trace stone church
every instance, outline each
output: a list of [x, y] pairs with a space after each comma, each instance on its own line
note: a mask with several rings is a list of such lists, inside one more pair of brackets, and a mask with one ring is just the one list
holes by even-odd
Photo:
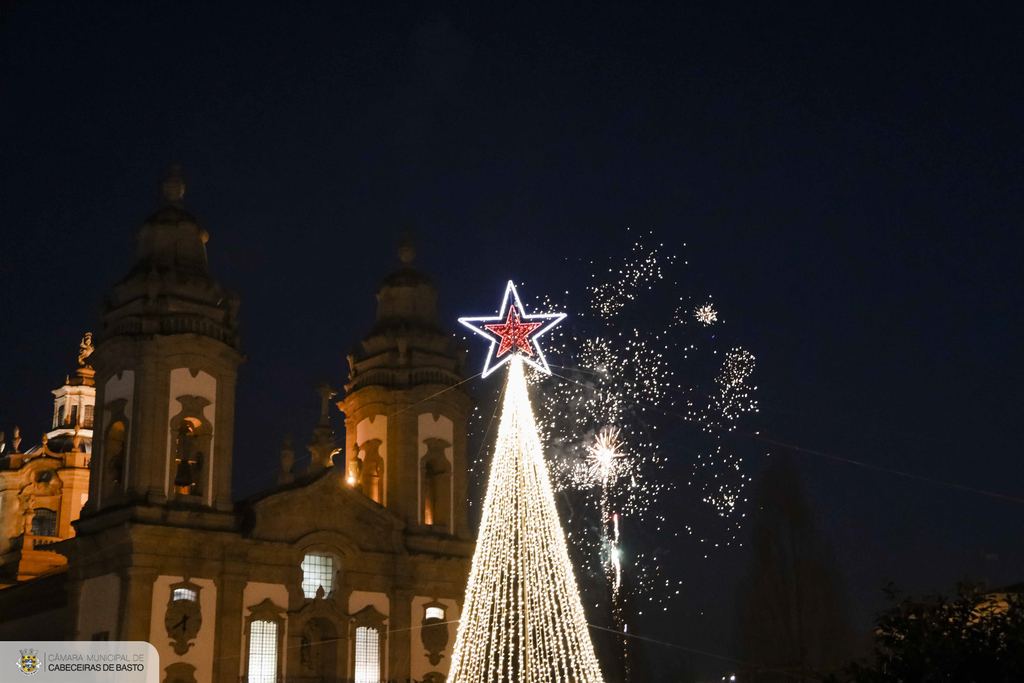
[[[463, 353], [438, 321], [436, 288], [414, 264], [412, 243], [400, 246], [398, 267], [378, 286], [376, 320], [348, 359], [350, 370], [341, 401], [327, 384], [321, 387], [322, 415], [310, 445], [311, 463], [303, 473], [293, 473], [294, 450], [287, 441], [281, 450], [281, 467], [275, 487], [244, 500], [232, 500], [233, 435], [236, 376], [244, 359], [238, 326], [239, 300], [212, 277], [207, 264], [207, 230], [183, 205], [184, 183], [174, 169], [162, 183], [162, 205], [138, 229], [135, 262], [106, 295], [96, 338], [83, 340], [77, 374], [57, 391], [53, 427], [40, 446], [21, 451], [20, 434], [0, 448], [0, 587], [0, 640], [144, 640], [159, 651], [162, 683], [443, 681], [447, 673], [474, 545], [467, 523], [466, 437], [470, 398], [461, 390]], [[327, 414], [332, 399], [345, 415], [344, 438], [336, 436]]]

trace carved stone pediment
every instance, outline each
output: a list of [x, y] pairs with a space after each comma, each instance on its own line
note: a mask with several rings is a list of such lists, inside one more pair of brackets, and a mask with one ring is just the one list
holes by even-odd
[[382, 632], [386, 632], [385, 623], [387, 616], [381, 613], [374, 605], [371, 604], [364, 607], [351, 616], [353, 625], [357, 628], [362, 627], [367, 627], [376, 629]]
[[300, 609], [289, 613], [290, 617], [289, 622], [297, 629], [302, 627], [309, 621], [315, 619], [326, 619], [335, 624], [347, 623], [349, 616], [338, 601], [333, 599], [306, 601]]
[[381, 506], [370, 501], [347, 485], [342, 471], [331, 468], [318, 478], [307, 483], [273, 493], [253, 503], [254, 523], [251, 533], [252, 538], [293, 543], [302, 538], [318, 532], [332, 532], [348, 540], [350, 544], [364, 551], [393, 552], [402, 547], [401, 532], [404, 526], [401, 520]]

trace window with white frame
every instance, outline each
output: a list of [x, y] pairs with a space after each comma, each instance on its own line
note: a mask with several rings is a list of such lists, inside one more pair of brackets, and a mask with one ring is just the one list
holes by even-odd
[[425, 618], [428, 619], [434, 618], [444, 620], [444, 612], [443, 608], [437, 607], [427, 607], [425, 611]]
[[355, 683], [380, 683], [380, 659], [379, 636], [377, 629], [368, 627], [358, 627], [356, 631], [355, 658]]
[[253, 620], [250, 625], [250, 631], [248, 657], [248, 683], [274, 683], [277, 677], [278, 637], [278, 624], [272, 621], [260, 620]]
[[301, 563], [301, 567], [303, 571], [302, 588], [306, 598], [315, 598], [318, 588], [323, 587], [325, 594], [330, 594], [333, 589], [334, 565], [334, 559], [331, 555], [311, 553], [306, 555]]
[[198, 598], [196, 591], [186, 588], [178, 588], [173, 591], [172, 600], [186, 600], [194, 602], [197, 602]]

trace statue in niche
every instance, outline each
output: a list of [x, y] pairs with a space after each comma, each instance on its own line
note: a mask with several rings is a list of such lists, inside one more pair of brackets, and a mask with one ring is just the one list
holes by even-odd
[[313, 671], [317, 670], [312, 661], [312, 640], [307, 627], [307, 631], [302, 634], [300, 642], [300, 663], [305, 671]]
[[365, 452], [360, 473], [363, 493], [376, 502], [382, 503], [382, 497], [384, 461], [379, 453], [379, 449], [382, 444], [381, 439], [371, 439], [361, 444], [361, 450]]
[[172, 446], [171, 457], [175, 467], [173, 486], [176, 494], [197, 496], [202, 495], [202, 474], [205, 458], [212, 442], [212, 425], [207, 421], [203, 409], [211, 404], [207, 399], [195, 396], [179, 396], [177, 400], [182, 406], [181, 410], [170, 422], [172, 433]]
[[176, 461], [177, 465], [174, 483], [176, 493], [187, 495], [192, 495], [197, 487], [198, 477], [203, 464], [203, 453], [195, 449], [195, 427], [190, 420], [184, 419], [179, 430]]
[[127, 435], [128, 420], [125, 414], [128, 402], [124, 399], [117, 399], [106, 404], [105, 411], [109, 415], [103, 445], [103, 474], [105, 479], [104, 492], [113, 490], [115, 484], [121, 484], [123, 476], [127, 446]]
[[443, 439], [431, 437], [423, 440], [428, 452], [421, 458], [421, 499], [423, 524], [429, 525], [448, 526], [450, 518], [450, 479], [451, 467], [445, 456], [445, 450], [452, 445]]

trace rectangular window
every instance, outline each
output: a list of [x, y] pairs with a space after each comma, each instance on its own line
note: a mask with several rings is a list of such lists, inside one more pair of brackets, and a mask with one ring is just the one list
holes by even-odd
[[330, 594], [333, 589], [333, 580], [334, 572], [332, 555], [307, 554], [300, 565], [303, 571], [302, 588], [306, 598], [315, 598], [318, 588], [323, 586], [325, 594]]
[[197, 597], [196, 591], [185, 588], [178, 588], [173, 591], [173, 600], [186, 600], [194, 602], [197, 602]]
[[380, 666], [379, 635], [377, 629], [366, 627], [358, 627], [356, 631], [355, 676], [355, 683], [380, 683]]
[[52, 537], [56, 536], [56, 530], [57, 520], [56, 511], [43, 508], [37, 508], [34, 512], [31, 528], [33, 536], [39, 536]]
[[94, 405], [86, 405], [84, 412], [84, 420], [83, 427], [89, 429], [93, 428], [94, 412]]
[[248, 659], [248, 683], [272, 683], [276, 682], [277, 672], [278, 624], [270, 621], [253, 621], [250, 625], [250, 633]]
[[71, 406], [71, 412], [70, 417], [69, 424], [72, 428], [78, 424], [78, 405]]

